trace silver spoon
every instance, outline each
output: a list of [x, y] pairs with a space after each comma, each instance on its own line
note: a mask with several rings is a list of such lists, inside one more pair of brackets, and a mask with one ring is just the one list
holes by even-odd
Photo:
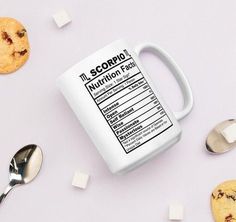
[[17, 152], [12, 159], [10, 164], [9, 171], [10, 175], [9, 176], [10, 181], [9, 184], [2, 195], [0, 197], [0, 204], [5, 198], [12, 189], [13, 188], [17, 185], [19, 185], [26, 184], [30, 182], [36, 177], [39, 172], [40, 171], [43, 159], [42, 151], [40, 147], [36, 145], [32, 144], [31, 144], [24, 147]]

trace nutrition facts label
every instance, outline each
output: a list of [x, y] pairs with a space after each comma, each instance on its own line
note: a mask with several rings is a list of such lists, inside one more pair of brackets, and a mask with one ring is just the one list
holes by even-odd
[[123, 59], [116, 64], [107, 69], [86, 83], [85, 86], [113, 132], [122, 146], [125, 152], [128, 153], [146, 143], [155, 137], [156, 137], [173, 125], [162, 106], [161, 105], [133, 59], [126, 50], [123, 50], [124, 55]]

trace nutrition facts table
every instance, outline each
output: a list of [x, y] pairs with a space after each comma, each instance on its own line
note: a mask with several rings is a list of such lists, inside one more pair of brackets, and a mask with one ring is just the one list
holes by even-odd
[[85, 84], [86, 87], [93, 99], [123, 148], [126, 153], [128, 153], [157, 136], [172, 126], [172, 123], [147, 82], [132, 57], [126, 52], [126, 56], [124, 60], [94, 78]]

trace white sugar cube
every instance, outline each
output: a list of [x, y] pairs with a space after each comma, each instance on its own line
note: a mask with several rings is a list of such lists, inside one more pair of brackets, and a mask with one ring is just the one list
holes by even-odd
[[221, 133], [224, 137], [228, 143], [232, 143], [236, 141], [236, 123], [234, 123], [232, 124], [221, 131]]
[[183, 220], [184, 214], [184, 207], [180, 204], [171, 204], [169, 207], [169, 220], [176, 220], [178, 221]]
[[65, 10], [60, 10], [62, 11], [59, 11], [52, 16], [55, 22], [59, 28], [60, 28], [71, 22], [71, 20], [68, 14]]
[[84, 189], [86, 189], [89, 179], [89, 175], [78, 171], [76, 171], [73, 178], [72, 185], [79, 188]]

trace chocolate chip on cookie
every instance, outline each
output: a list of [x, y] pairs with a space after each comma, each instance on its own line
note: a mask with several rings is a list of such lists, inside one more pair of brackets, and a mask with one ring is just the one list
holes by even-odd
[[21, 38], [24, 37], [26, 32], [26, 29], [21, 29], [23, 30], [18, 30], [16, 33], [20, 39]]
[[11, 38], [10, 37], [7, 32], [2, 32], [2, 39], [6, 41], [8, 44], [12, 44], [13, 42]]
[[24, 49], [24, 50], [17, 52], [22, 56], [23, 56], [27, 53], [27, 49]]
[[230, 214], [229, 215], [225, 217], [225, 222], [231, 222], [236, 221], [235, 217], [234, 219], [233, 216], [234, 215]]
[[13, 72], [20, 68], [27, 60], [29, 56], [30, 48], [26, 29], [24, 27], [21, 23], [16, 20], [12, 18], [0, 17], [0, 74], [4, 74]]
[[27, 49], [25, 49], [21, 51], [14, 51], [12, 55], [15, 56], [17, 55], [15, 54], [21, 55], [19, 56], [23, 56], [28, 52]]

